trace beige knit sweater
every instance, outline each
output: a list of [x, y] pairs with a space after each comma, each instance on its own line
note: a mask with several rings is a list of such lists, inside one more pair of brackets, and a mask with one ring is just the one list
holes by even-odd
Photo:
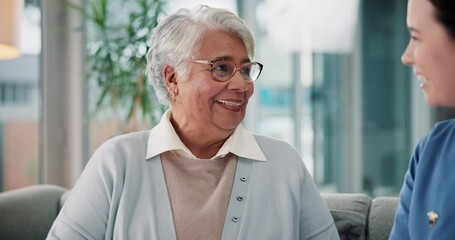
[[237, 156], [228, 153], [226, 156], [210, 160], [206, 159], [195, 159], [180, 155], [174, 151], [161, 153], [162, 164], [170, 200], [177, 239], [182, 240], [214, 240], [221, 239], [223, 228], [232, 188], [237, 162]]

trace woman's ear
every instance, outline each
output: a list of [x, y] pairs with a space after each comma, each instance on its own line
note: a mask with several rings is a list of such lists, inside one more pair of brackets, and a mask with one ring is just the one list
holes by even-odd
[[176, 72], [174, 67], [169, 65], [165, 65], [163, 71], [164, 78], [166, 86], [172, 101], [175, 102], [178, 93], [177, 76]]
[[170, 85], [177, 84], [175, 68], [174, 67], [169, 65], [165, 65], [163, 71], [163, 73], [165, 81], [167, 88], [171, 87], [170, 86]]

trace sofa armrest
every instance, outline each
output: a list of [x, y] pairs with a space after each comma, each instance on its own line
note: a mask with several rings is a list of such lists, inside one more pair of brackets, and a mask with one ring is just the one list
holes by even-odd
[[394, 220], [395, 212], [399, 201], [399, 197], [378, 197], [372, 200], [372, 204], [370, 210], [368, 221], [368, 227], [367, 231], [368, 239], [387, 240], [389, 237]]
[[66, 191], [61, 195], [59, 203], [59, 210], [61, 209], [68, 198], [71, 192], [71, 190], [68, 190]]
[[0, 193], [0, 235], [2, 240], [25, 239], [45, 239], [49, 230], [59, 211], [59, 204], [61, 195], [67, 190], [59, 186], [49, 185], [35, 185], [32, 186]]

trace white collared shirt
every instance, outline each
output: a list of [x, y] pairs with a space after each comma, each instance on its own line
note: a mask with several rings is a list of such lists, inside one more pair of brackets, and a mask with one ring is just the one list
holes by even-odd
[[[170, 121], [171, 109], [168, 109], [163, 115], [159, 124], [153, 128], [150, 132], [147, 148], [146, 158], [148, 159], [167, 151], [176, 151], [180, 154], [184, 154], [185, 156], [197, 159], [180, 139]], [[233, 133], [225, 142], [216, 154], [210, 159], [214, 159], [225, 156], [230, 152], [240, 157], [261, 161], [266, 161], [266, 157], [256, 141], [256, 140], [252, 133], [248, 131], [240, 124], [239, 124]]]

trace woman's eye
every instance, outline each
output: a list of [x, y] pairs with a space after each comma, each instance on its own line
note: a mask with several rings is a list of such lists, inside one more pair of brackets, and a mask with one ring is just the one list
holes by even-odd
[[221, 65], [217, 65], [213, 67], [213, 71], [226, 72], [230, 71], [229, 70], [229, 66], [226, 64], [219, 64]]
[[246, 67], [242, 67], [241, 70], [242, 74], [246, 75], [250, 75], [251, 69], [251, 67], [249, 66], [244, 66]]
[[420, 39], [418, 37], [412, 34], [411, 33], [410, 38], [412, 41], [417, 41]]

